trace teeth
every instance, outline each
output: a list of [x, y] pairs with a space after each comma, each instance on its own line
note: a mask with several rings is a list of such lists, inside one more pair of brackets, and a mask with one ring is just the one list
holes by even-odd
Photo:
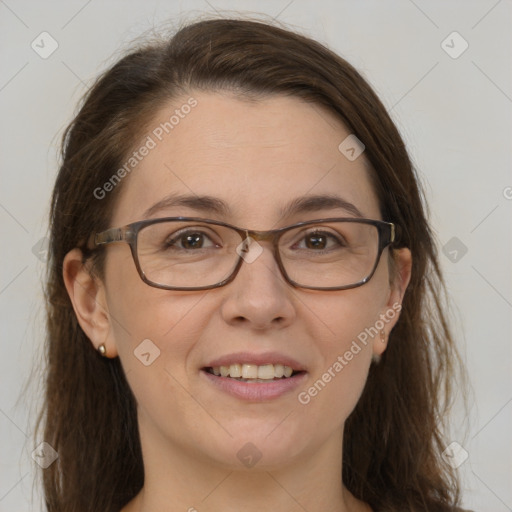
[[274, 367], [275, 377], [280, 378], [284, 376], [284, 366], [280, 364], [275, 364]]
[[217, 376], [236, 378], [244, 380], [248, 379], [253, 380], [257, 379], [258, 381], [271, 380], [275, 378], [279, 379], [284, 377], [286, 378], [291, 377], [293, 370], [291, 367], [279, 364], [267, 364], [259, 366], [252, 364], [231, 364], [233, 365], [216, 367], [211, 368], [210, 372]]
[[231, 377], [238, 378], [242, 377], [242, 365], [240, 364], [234, 364], [229, 367], [229, 374]]
[[[247, 364], [243, 364], [242, 369], [242, 378], [247, 379], [254, 379], [258, 378], [258, 367], [257, 365]], [[231, 366], [230, 369], [231, 371]]]
[[274, 365], [269, 364], [257, 367], [257, 378], [260, 379], [273, 379], [275, 375]]

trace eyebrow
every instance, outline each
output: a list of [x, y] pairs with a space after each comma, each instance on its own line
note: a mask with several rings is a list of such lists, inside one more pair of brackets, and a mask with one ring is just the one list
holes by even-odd
[[[221, 199], [207, 195], [187, 195], [171, 194], [156, 203], [144, 212], [144, 218], [148, 218], [162, 210], [173, 207], [187, 207], [209, 215], [214, 214], [224, 217], [228, 217], [231, 212], [229, 205]], [[364, 218], [364, 216], [356, 206], [339, 196], [330, 194], [325, 194], [321, 195], [313, 195], [296, 198], [291, 201], [279, 210], [279, 215], [284, 218], [292, 216], [301, 213], [332, 209], [342, 209], [353, 216], [360, 218]]]

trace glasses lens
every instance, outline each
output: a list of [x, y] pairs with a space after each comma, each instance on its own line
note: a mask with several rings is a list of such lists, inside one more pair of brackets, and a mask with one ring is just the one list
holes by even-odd
[[359, 222], [345, 222], [340, 221], [334, 222], [303, 226], [291, 230], [284, 233], [280, 241], [280, 251], [282, 263], [290, 279], [300, 285], [307, 287], [315, 287], [324, 288], [350, 286], [363, 281], [370, 276], [377, 260], [379, 241], [379, 233], [377, 227], [373, 225]]
[[240, 244], [241, 239], [237, 232], [229, 228], [199, 222], [167, 221], [146, 226], [138, 233], [137, 248], [139, 264], [146, 278], [154, 284], [173, 287], [199, 287], [215, 285], [230, 276], [236, 265], [239, 258], [235, 248]]

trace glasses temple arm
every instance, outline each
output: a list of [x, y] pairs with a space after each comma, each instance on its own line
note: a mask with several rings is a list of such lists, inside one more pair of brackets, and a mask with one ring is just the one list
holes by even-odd
[[100, 233], [96, 233], [93, 239], [93, 243], [95, 246], [100, 245], [107, 244], [115, 242], [122, 241], [126, 239], [126, 230], [123, 228], [112, 228], [107, 230]]

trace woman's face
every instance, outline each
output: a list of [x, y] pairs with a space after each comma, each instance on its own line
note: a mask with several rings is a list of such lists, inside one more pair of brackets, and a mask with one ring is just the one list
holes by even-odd
[[[89, 336], [96, 346], [105, 342], [109, 356], [119, 355], [137, 402], [142, 444], [155, 453], [185, 453], [206, 462], [228, 467], [255, 464], [270, 468], [306, 460], [319, 451], [341, 447], [343, 424], [357, 403], [367, 378], [372, 355], [382, 353], [386, 345], [372, 327], [384, 325], [385, 340], [398, 317], [398, 307], [407, 282], [408, 250], [399, 253], [403, 282], [394, 286], [388, 268], [389, 249], [384, 250], [373, 278], [363, 286], [341, 291], [319, 291], [294, 288], [283, 280], [268, 242], [261, 241], [262, 252], [253, 262], [244, 262], [235, 280], [223, 287], [201, 291], [168, 291], [146, 285], [138, 275], [127, 243], [108, 245], [104, 282], [99, 284], [97, 301], [105, 307], [96, 313], [103, 316]], [[298, 222], [329, 217], [355, 217], [354, 211], [330, 205], [283, 216], [281, 211], [299, 198], [333, 194], [354, 205], [366, 219], [381, 219], [376, 196], [370, 184], [364, 153], [354, 160], [346, 157], [338, 147], [350, 134], [338, 120], [320, 106], [281, 96], [269, 97], [257, 102], [248, 102], [228, 93], [192, 92], [197, 104], [192, 108], [181, 108], [189, 98], [185, 97], [163, 108], [142, 138], [141, 146], [149, 134], [154, 143], [124, 180], [110, 226], [116, 227], [147, 218], [190, 216], [219, 220], [253, 230], [272, 230]], [[276, 382], [273, 396], [268, 383], [235, 381], [227, 391], [219, 384], [229, 378], [210, 375], [204, 369], [221, 363], [287, 363], [302, 372], [287, 383]], [[226, 204], [226, 213], [161, 203], [172, 195], [211, 196]], [[180, 120], [166, 133], [162, 126], [178, 108]], [[259, 386], [267, 386], [261, 397], [253, 391]]]

